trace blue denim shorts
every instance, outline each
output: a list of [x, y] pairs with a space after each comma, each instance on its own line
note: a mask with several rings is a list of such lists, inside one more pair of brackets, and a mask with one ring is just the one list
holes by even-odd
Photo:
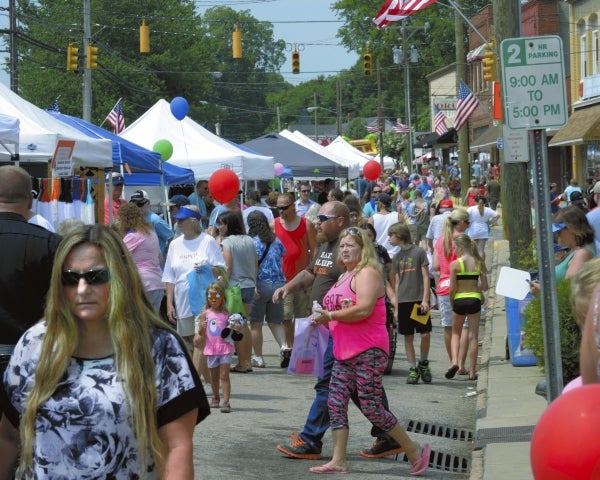
[[243, 287], [245, 288], [241, 288], [242, 301], [245, 305], [249, 305], [253, 303], [255, 288], [253, 287]]

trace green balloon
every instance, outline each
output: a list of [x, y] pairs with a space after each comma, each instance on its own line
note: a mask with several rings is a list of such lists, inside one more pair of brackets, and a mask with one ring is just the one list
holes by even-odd
[[267, 183], [269, 187], [273, 190], [278, 190], [280, 187], [280, 179], [277, 177], [275, 177], [275, 178], [268, 181]]
[[153, 147], [153, 151], [160, 154], [162, 161], [166, 162], [170, 159], [173, 153], [173, 146], [170, 141], [165, 139], [161, 139], [156, 142]]

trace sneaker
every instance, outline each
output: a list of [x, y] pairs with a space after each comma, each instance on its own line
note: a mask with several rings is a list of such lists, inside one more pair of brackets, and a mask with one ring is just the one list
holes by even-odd
[[417, 368], [411, 367], [409, 370], [409, 374], [406, 381], [407, 384], [411, 384], [415, 385], [419, 383], [418, 382], [420, 376], [419, 371]]
[[399, 454], [403, 452], [404, 450], [399, 444], [392, 440], [388, 440], [383, 438], [376, 438], [374, 442], [371, 447], [360, 451], [360, 455], [367, 458], [380, 458], [393, 455]]
[[288, 368], [290, 362], [291, 354], [291, 349], [282, 349], [280, 352], [280, 367], [283, 368]]
[[431, 383], [432, 379], [428, 360], [424, 360], [426, 361], [420, 361], [418, 364], [418, 369], [420, 376], [422, 379], [424, 383]]
[[224, 402], [220, 408], [220, 411], [223, 413], [230, 413], [232, 410], [229, 402]]
[[252, 367], [261, 368], [265, 368], [266, 366], [264, 359], [262, 356], [257, 356], [253, 355], [251, 361], [251, 363]]
[[203, 388], [207, 397], [213, 395], [214, 391], [213, 393], [212, 387], [210, 383], [204, 383], [203, 381]]
[[217, 396], [213, 396], [211, 400], [210, 407], [211, 408], [219, 408], [220, 404], [220, 398]]
[[291, 438], [289, 445], [277, 445], [277, 450], [290, 457], [298, 459], [302, 459], [317, 460], [321, 458], [321, 453], [320, 449], [311, 446], [303, 440], [297, 432], [290, 434]]

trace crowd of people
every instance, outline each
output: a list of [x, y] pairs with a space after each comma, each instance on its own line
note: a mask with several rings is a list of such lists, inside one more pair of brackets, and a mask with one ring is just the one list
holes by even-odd
[[[451, 177], [390, 172], [371, 182], [362, 175], [352, 183], [299, 181], [291, 192], [262, 192], [252, 189], [224, 204], [214, 205], [205, 179], [198, 182], [190, 196], [174, 195], [165, 203], [172, 224], [151, 210], [148, 193], [138, 189], [125, 201], [119, 176], [113, 176], [113, 202], [103, 225], [64, 224], [61, 237], [31, 223], [31, 178], [19, 167], [0, 167], [0, 236], [8, 247], [1, 258], [10, 268], [8, 287], [0, 298], [0, 319], [6, 339], [0, 346], [0, 415], [0, 447], [7, 453], [0, 460], [0, 478], [10, 478], [16, 467], [21, 475], [69, 477], [78, 467], [110, 476], [133, 475], [144, 470], [152, 478], [193, 478], [191, 438], [195, 425], [217, 407], [225, 414], [234, 411], [235, 388], [230, 373], [245, 374], [267, 367], [262, 348], [265, 321], [280, 349], [278, 368], [288, 368], [294, 347], [295, 319], [308, 318], [329, 328], [329, 341], [304, 427], [286, 444], [276, 445], [281, 454], [298, 459], [320, 460], [325, 432], [332, 428], [333, 456], [329, 462], [309, 468], [313, 474], [347, 473], [348, 405], [351, 399], [372, 423], [373, 444], [359, 453], [367, 459], [405, 453], [413, 476], [428, 469], [431, 446], [414, 443], [391, 412], [382, 383], [390, 352], [388, 332], [390, 315], [404, 342], [407, 365], [406, 384], [430, 383], [436, 378], [428, 363], [432, 330], [431, 309], [439, 309], [449, 364], [445, 379], [461, 375], [477, 381], [478, 330], [488, 284], [484, 249], [491, 229], [498, 221], [499, 184], [493, 172], [486, 179], [482, 171], [461, 200], [450, 187]], [[565, 197], [571, 205], [556, 211], [553, 230], [567, 253], [556, 269], [561, 278], [576, 278], [596, 254], [600, 214], [582, 209], [575, 184]], [[110, 460], [79, 465], [95, 436], [88, 425], [100, 425], [129, 446], [118, 462]], [[593, 348], [598, 312], [579, 307], [585, 338], [586, 381], [597, 378], [598, 353]], [[87, 398], [82, 385], [92, 379], [105, 385], [97, 407], [76, 421], [69, 411]], [[73, 459], [52, 457], [53, 443], [59, 437], [79, 453]], [[132, 413], [108, 411], [114, 401], [126, 404]], [[599, 184], [588, 188], [593, 201], [599, 202]], [[232, 297], [239, 296], [240, 311], [230, 311]], [[22, 268], [18, 261], [33, 258]], [[27, 280], [27, 301], [23, 297]]]

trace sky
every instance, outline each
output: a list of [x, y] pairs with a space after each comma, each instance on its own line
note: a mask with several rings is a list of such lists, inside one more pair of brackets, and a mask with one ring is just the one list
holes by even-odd
[[[357, 60], [357, 54], [347, 52], [336, 37], [337, 30], [341, 25], [330, 8], [332, 2], [325, 0], [227, 0], [226, 4], [235, 10], [249, 10], [256, 19], [273, 22], [274, 39], [282, 39], [287, 43], [286, 61], [281, 70], [284, 79], [294, 85], [310, 80], [319, 76], [336, 75], [340, 70], [350, 68]], [[291, 52], [293, 44], [297, 44], [300, 52], [300, 74], [291, 74]], [[201, 13], [207, 8], [225, 3], [217, 0], [195, 0], [196, 5]], [[8, 28], [8, 13], [3, 10], [0, 14], [0, 28]], [[8, 86], [10, 82], [7, 74], [0, 72], [0, 81]], [[0, 55], [4, 56], [9, 55], [1, 51]]]
[[[294, 85], [321, 76], [336, 75], [340, 70], [349, 68], [359, 59], [355, 52], [348, 53], [336, 36], [338, 28], [344, 23], [339, 21], [330, 7], [333, 2], [325, 0], [228, 0], [228, 5], [235, 10], [249, 10], [256, 19], [273, 22], [274, 39], [283, 39], [287, 43], [286, 61], [281, 70], [284, 79]], [[298, 49], [300, 53], [300, 74], [291, 74], [291, 48], [293, 44], [298, 44]]]

